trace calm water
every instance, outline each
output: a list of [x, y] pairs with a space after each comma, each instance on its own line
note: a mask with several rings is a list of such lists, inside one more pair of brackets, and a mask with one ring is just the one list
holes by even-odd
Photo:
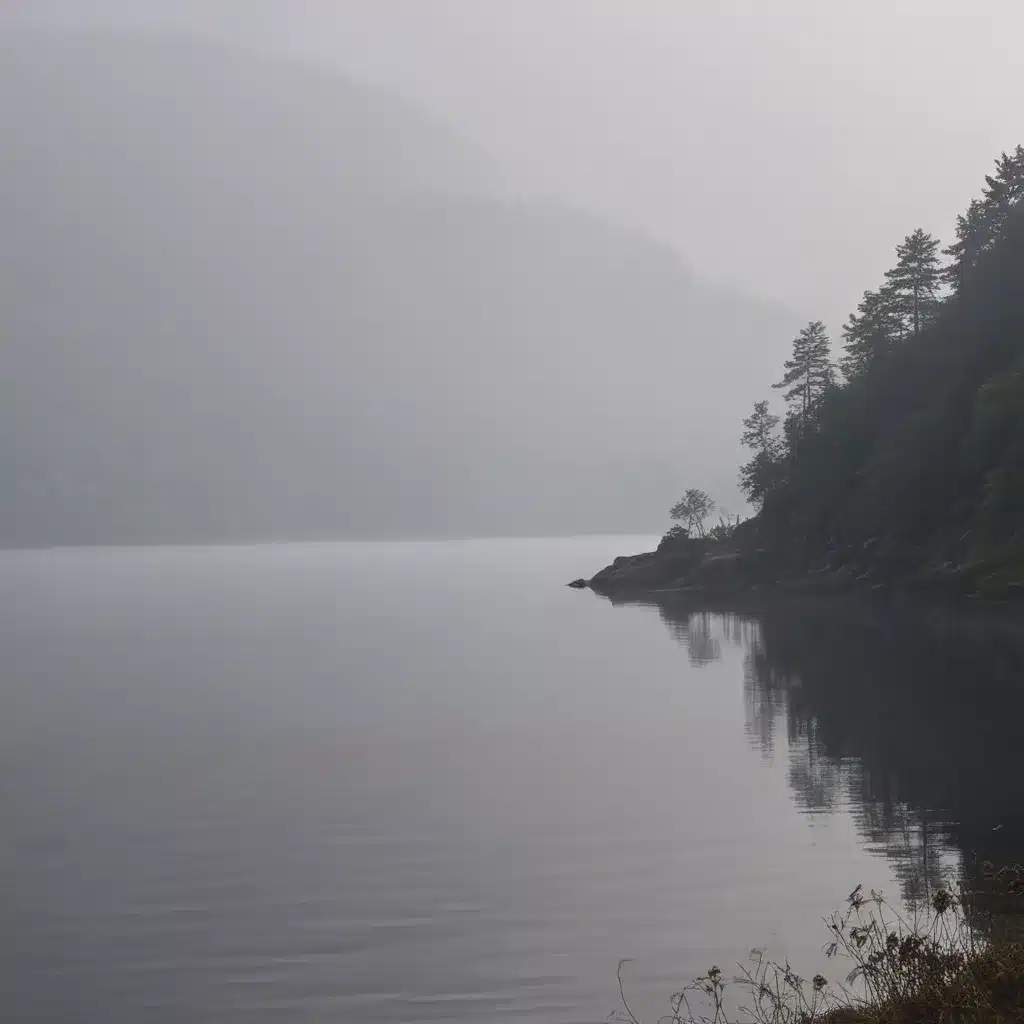
[[623, 956], [634, 1008], [654, 1020], [679, 982], [715, 963], [730, 964], [758, 944], [812, 972], [820, 962], [821, 918], [859, 881], [911, 900], [971, 856], [1008, 856], [1022, 845], [1019, 731], [1024, 643], [1014, 618], [823, 603], [723, 610], [615, 604], [561, 585], [645, 544], [643, 539], [573, 540], [0, 554], [0, 975], [5, 1019], [52, 1021], [601, 1021], [616, 1005], [615, 965]]

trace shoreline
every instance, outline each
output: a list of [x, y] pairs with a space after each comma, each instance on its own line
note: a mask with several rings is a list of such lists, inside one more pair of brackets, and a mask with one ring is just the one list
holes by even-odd
[[875, 551], [877, 544], [865, 545], [855, 552], [829, 552], [813, 566], [797, 566], [780, 554], [765, 548], [742, 548], [729, 544], [712, 544], [699, 539], [664, 540], [655, 551], [620, 556], [589, 578], [574, 579], [568, 586], [578, 589], [589, 589], [607, 598], [656, 598], [690, 594], [711, 598], [747, 597], [759, 594], [823, 596], [862, 594], [945, 597], [973, 602], [1015, 603], [1024, 598], [1024, 553], [1015, 551], [995, 557], [913, 566], [903, 559]]

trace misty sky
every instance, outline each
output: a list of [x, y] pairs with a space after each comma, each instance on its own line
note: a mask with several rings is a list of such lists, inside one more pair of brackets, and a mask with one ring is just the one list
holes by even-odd
[[157, 0], [9, 0], [0, 11], [0, 23], [118, 24], [203, 32], [264, 49], [315, 58], [417, 100], [492, 153], [512, 189], [546, 192], [592, 208], [672, 242], [697, 271], [784, 302], [802, 317], [827, 319], [834, 334], [863, 289], [877, 285], [897, 240], [919, 225], [945, 238], [997, 153], [1023, 138], [1024, 81], [1018, 63], [1024, 8], [1017, 0], [967, 5], [958, 0], [719, 0], [707, 4], [678, 0]]

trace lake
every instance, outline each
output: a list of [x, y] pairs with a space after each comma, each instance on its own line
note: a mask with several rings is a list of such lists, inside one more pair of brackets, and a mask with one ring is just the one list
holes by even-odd
[[675, 603], [618, 605], [563, 584], [652, 543], [650, 537], [20, 552], [0, 553], [0, 972], [6, 1020], [131, 1022], [338, 1021], [600, 1022], [618, 1005], [617, 961], [635, 1012], [654, 1021], [680, 983], [715, 963], [727, 968], [758, 945], [809, 975], [822, 964], [823, 917], [859, 882], [913, 903], [944, 877], [985, 857], [1008, 859], [1024, 848], [1024, 797], [1019, 793], [1024, 641], [1019, 613], [909, 606], [893, 601], [769, 601], [737, 610]]

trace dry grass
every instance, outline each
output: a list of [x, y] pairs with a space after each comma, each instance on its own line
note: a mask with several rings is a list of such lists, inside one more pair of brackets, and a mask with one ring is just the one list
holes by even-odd
[[[1016, 917], [1024, 890], [1024, 869], [1015, 866], [996, 873], [988, 864], [979, 889], [955, 886], [938, 890], [926, 912], [907, 920], [877, 892], [855, 889], [847, 898], [845, 907], [825, 921], [830, 937], [824, 950], [843, 976], [833, 982], [819, 974], [808, 980], [797, 975], [788, 964], [772, 961], [760, 950], [753, 950], [737, 976], [729, 978], [716, 966], [672, 995], [669, 1011], [659, 1024], [956, 1024], [1024, 1021], [1024, 944], [1020, 928], [1007, 927], [1004, 912], [1008, 906]], [[622, 1008], [609, 1018], [627, 1024], [642, 1024], [631, 1011], [624, 992], [620, 962], [619, 980]]]

